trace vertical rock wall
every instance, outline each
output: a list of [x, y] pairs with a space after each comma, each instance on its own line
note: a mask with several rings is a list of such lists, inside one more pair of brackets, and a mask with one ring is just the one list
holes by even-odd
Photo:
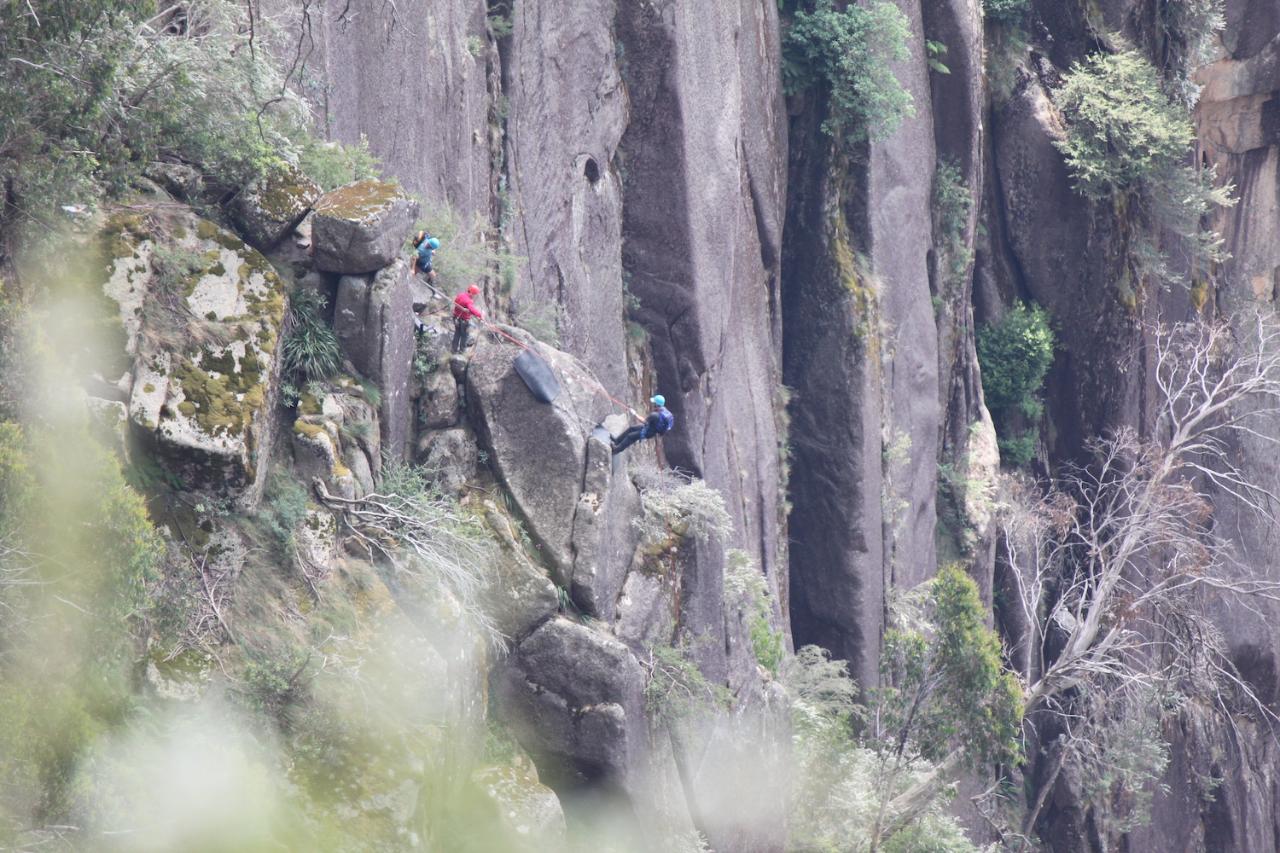
[[[847, 660], [861, 683], [876, 683], [886, 591], [891, 585], [909, 587], [929, 578], [936, 567], [938, 465], [945, 432], [949, 451], [964, 459], [970, 424], [984, 420], [972, 348], [972, 310], [965, 285], [948, 294], [932, 259], [936, 239], [932, 218], [933, 180], [940, 153], [957, 166], [973, 194], [980, 191], [981, 36], [977, 6], [967, 0], [898, 3], [912, 25], [911, 56], [894, 70], [915, 101], [915, 113], [890, 137], [848, 152], [819, 131], [825, 108], [820, 95], [810, 94], [792, 120], [787, 237], [784, 249], [785, 382], [794, 389], [791, 545], [792, 613], [795, 644], [819, 643]], [[944, 38], [957, 72], [954, 82], [932, 81], [925, 55], [925, 38]], [[972, 245], [975, 221], [962, 234], [965, 245]], [[959, 409], [943, 416], [953, 399]]]

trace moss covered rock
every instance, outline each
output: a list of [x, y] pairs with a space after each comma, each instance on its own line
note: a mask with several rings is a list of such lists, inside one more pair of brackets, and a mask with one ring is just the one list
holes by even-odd
[[404, 251], [419, 213], [419, 203], [406, 195], [397, 184], [365, 179], [324, 194], [316, 204], [312, 227], [315, 266], [320, 270], [348, 274], [372, 273], [388, 265]]
[[321, 194], [320, 187], [300, 170], [292, 166], [285, 166], [274, 170], [241, 193], [232, 205], [232, 213], [249, 243], [265, 251], [275, 246], [301, 222]]
[[155, 446], [156, 456], [189, 488], [225, 494], [251, 505], [260, 493], [259, 461], [268, 455], [271, 442], [270, 402], [274, 395], [278, 366], [273, 356], [285, 313], [285, 286], [268, 261], [233, 234], [195, 215], [190, 209], [170, 204], [132, 204], [125, 213], [110, 217], [102, 234], [106, 265], [105, 294], [113, 300], [125, 333], [124, 348], [133, 361], [129, 413], [133, 430]]

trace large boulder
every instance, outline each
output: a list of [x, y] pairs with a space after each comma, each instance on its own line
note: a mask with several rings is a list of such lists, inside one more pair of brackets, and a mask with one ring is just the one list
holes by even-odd
[[275, 354], [285, 310], [285, 286], [267, 259], [233, 235], [181, 206], [140, 202], [109, 218], [102, 236], [108, 253], [108, 277], [102, 289], [118, 306], [126, 353], [133, 358], [129, 414], [134, 431], [154, 447], [155, 455], [189, 488], [219, 493], [251, 506], [262, 490], [261, 462], [269, 456], [274, 432], [271, 415], [279, 366]]
[[334, 329], [344, 352], [359, 372], [377, 386], [381, 394], [380, 409], [383, 447], [395, 458], [406, 456], [414, 408], [409, 393], [414, 349], [412, 304], [408, 285], [409, 267], [405, 259], [399, 259], [375, 275], [346, 275], [339, 280], [334, 319]]
[[[631, 489], [623, 477], [611, 482], [608, 447], [590, 439], [592, 429], [610, 413], [612, 404], [605, 390], [575, 358], [540, 343], [521, 330], [507, 327], [503, 330], [549, 363], [563, 390], [551, 404], [540, 403], [512, 367], [521, 349], [508, 342], [481, 342], [466, 371], [466, 398], [469, 417], [495, 471], [507, 487], [559, 585], [568, 588], [580, 581], [594, 588], [593, 578], [608, 571], [611, 593], [598, 588], [586, 603], [592, 612], [597, 610], [596, 601], [611, 603], [616, 597], [630, 552], [627, 526], [607, 523], [614, 511], [620, 517], [624, 495]], [[610, 530], [620, 534], [615, 538], [604, 535]]]
[[463, 428], [425, 432], [419, 440], [414, 461], [427, 471], [433, 482], [445, 493], [458, 494], [464, 490], [467, 482], [475, 478], [478, 471], [478, 449], [472, 436]]
[[388, 265], [404, 252], [405, 241], [413, 228], [419, 213], [419, 203], [407, 195], [397, 184], [365, 179], [324, 194], [316, 204], [312, 227], [315, 266], [320, 270], [348, 274], [372, 273]]
[[534, 756], [554, 789], [585, 780], [604, 780], [625, 788], [635, 779], [648, 739], [644, 704], [645, 672], [626, 646], [608, 635], [561, 617], [546, 622], [518, 646], [498, 673], [496, 687], [501, 711], [521, 742]]
[[231, 208], [237, 224], [249, 243], [264, 251], [271, 249], [300, 223], [321, 194], [320, 187], [300, 170], [292, 166], [285, 166], [271, 171], [239, 194]]

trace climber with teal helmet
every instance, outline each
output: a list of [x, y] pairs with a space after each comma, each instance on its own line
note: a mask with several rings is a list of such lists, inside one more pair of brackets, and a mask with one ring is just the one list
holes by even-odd
[[650, 398], [652, 409], [650, 413], [643, 424], [633, 426], [613, 440], [612, 453], [616, 454], [626, 449], [639, 440], [653, 438], [668, 432], [674, 427], [674, 416], [665, 406], [665, 398], [661, 395], [656, 395]]
[[425, 231], [419, 231], [414, 240], [413, 245], [416, 250], [416, 256], [414, 260], [414, 271], [424, 273], [428, 280], [435, 280], [435, 275], [433, 268], [433, 255], [440, 247], [440, 241], [436, 238], [431, 236]]

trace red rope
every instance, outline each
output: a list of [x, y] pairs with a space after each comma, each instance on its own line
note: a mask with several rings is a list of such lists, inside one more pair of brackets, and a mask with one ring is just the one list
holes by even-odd
[[[478, 318], [485, 327], [526, 351], [533, 352], [531, 348], [521, 341], [510, 335], [495, 325], [482, 318]], [[615, 404], [627, 411], [640, 422], [644, 424], [644, 419], [628, 405], [614, 397], [601, 387], [598, 391], [592, 393], [602, 394]]]

